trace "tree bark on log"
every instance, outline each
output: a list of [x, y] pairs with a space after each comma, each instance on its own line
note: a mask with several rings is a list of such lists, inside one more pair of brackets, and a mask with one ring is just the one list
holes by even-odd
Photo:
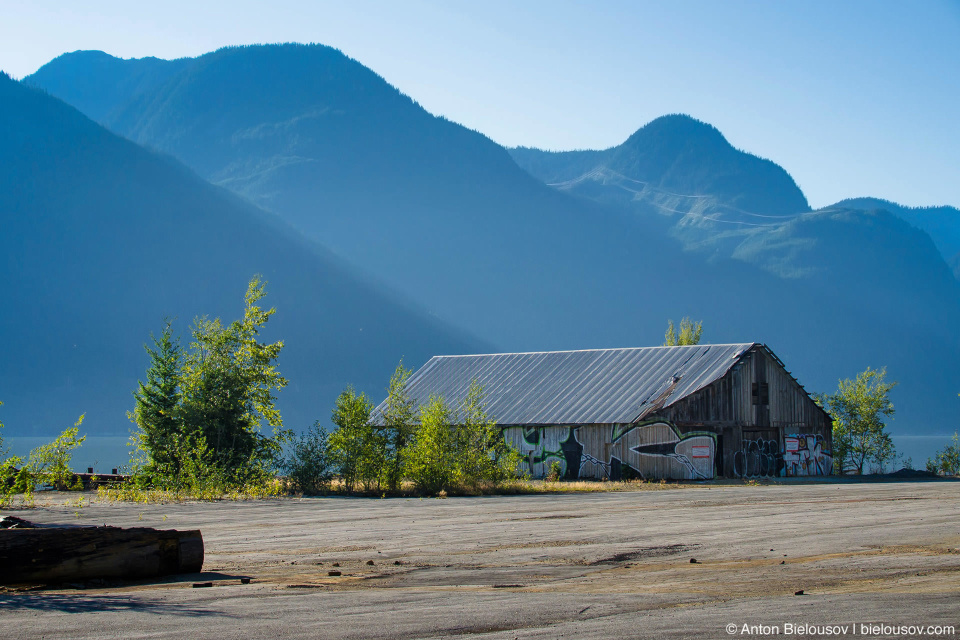
[[195, 573], [201, 571], [204, 553], [201, 531], [156, 530], [149, 528], [83, 527], [16, 529], [0, 530], [0, 584], [73, 581], [100, 578], [141, 579], [181, 573]]

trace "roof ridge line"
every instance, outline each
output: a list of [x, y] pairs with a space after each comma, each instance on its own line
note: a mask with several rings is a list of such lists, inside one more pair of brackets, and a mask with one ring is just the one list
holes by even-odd
[[764, 343], [754, 342], [745, 342], [741, 343], [709, 343], [694, 345], [662, 345], [642, 347], [620, 347], [588, 349], [553, 350], [518, 352], [505, 352], [462, 354], [438, 355], [432, 356], [431, 359], [442, 358], [459, 358], [489, 356], [510, 355], [531, 355], [555, 353], [577, 353], [611, 351], [625, 351], [630, 350], [695, 347], [719, 347], [748, 346], [761, 345]]

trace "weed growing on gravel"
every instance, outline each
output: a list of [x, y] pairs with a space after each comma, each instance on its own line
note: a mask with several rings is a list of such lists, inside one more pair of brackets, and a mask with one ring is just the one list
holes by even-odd
[[129, 502], [145, 504], [152, 503], [170, 503], [194, 501], [235, 501], [271, 498], [281, 495], [284, 487], [278, 479], [270, 482], [253, 484], [238, 488], [232, 488], [225, 490], [221, 488], [204, 488], [192, 490], [170, 490], [143, 488], [130, 484], [109, 487], [103, 486], [97, 488], [97, 497], [100, 502]]

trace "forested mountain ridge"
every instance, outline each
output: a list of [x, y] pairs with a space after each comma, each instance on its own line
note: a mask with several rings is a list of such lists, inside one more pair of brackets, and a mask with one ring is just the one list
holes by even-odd
[[[960, 375], [952, 363], [960, 353], [960, 341], [951, 329], [960, 318], [959, 287], [927, 235], [888, 212], [836, 209], [812, 213], [792, 178], [773, 163], [736, 150], [712, 127], [682, 116], [666, 117], [617, 151], [578, 152], [543, 170], [578, 185], [562, 190], [534, 178], [512, 161], [508, 152], [480, 134], [430, 114], [360, 64], [325, 46], [285, 45], [226, 49], [194, 59], [163, 84], [113, 107], [110, 126], [141, 143], [172, 154], [210, 179], [258, 202], [448, 320], [488, 339], [499, 350], [531, 350], [650, 345], [661, 342], [665, 319], [689, 315], [704, 320], [707, 342], [767, 342], [811, 390], [826, 390], [866, 367], [887, 365], [897, 380], [898, 423], [909, 429], [938, 429], [951, 418]], [[576, 181], [600, 159], [612, 163], [604, 176]], [[51, 70], [46, 67], [25, 81], [39, 83]], [[647, 181], [642, 190], [629, 181]], [[942, 373], [930, 380], [931, 367]]]
[[772, 162], [734, 148], [715, 127], [681, 113], [657, 118], [635, 132], [622, 145], [601, 151], [544, 152], [533, 149], [511, 149], [514, 159], [534, 176], [557, 187], [574, 190], [579, 182], [619, 179], [624, 182], [623, 189], [633, 200], [647, 189], [695, 198], [709, 196], [730, 207], [753, 213], [782, 216], [795, 214], [810, 210], [806, 198], [786, 171]]
[[317, 419], [325, 420], [336, 394], [349, 382], [375, 396], [384, 392], [390, 373], [402, 356], [412, 365], [440, 351], [468, 352], [489, 346], [424, 314], [301, 235], [282, 220], [205, 181], [171, 158], [152, 153], [111, 133], [57, 99], [0, 75], [0, 256], [0, 335], [4, 335], [0, 389], [7, 435], [57, 433], [86, 412], [85, 430], [93, 434], [125, 434], [131, 426], [124, 414], [134, 406], [132, 393], [148, 362], [142, 346], [162, 328], [164, 317], [176, 318], [176, 328], [184, 335], [196, 315], [221, 316], [227, 322], [241, 315], [247, 280], [259, 272], [268, 282], [266, 304], [278, 307], [265, 338], [286, 341], [278, 366], [291, 384], [279, 394], [279, 405], [291, 428], [302, 429]]
[[835, 208], [846, 208], [866, 210], [886, 210], [909, 222], [914, 226], [927, 232], [931, 237], [945, 259], [954, 264], [960, 261], [960, 209], [950, 206], [908, 207], [878, 198], [863, 197], [846, 199], [831, 206]]

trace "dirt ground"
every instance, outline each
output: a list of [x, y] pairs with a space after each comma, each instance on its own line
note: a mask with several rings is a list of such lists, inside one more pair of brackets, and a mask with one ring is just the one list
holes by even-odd
[[[905, 637], [899, 626], [953, 625], [933, 637], [956, 637], [960, 627], [960, 482], [902, 482], [871, 484], [787, 484], [764, 486], [718, 486], [609, 493], [434, 499], [325, 498], [167, 505], [98, 504], [76, 507], [76, 494], [47, 495], [38, 508], [7, 512], [41, 523], [73, 523], [202, 530], [205, 545], [204, 573], [151, 583], [89, 584], [68, 588], [0, 593], [0, 619], [5, 637], [32, 638], [425, 638], [469, 635], [486, 638], [700, 638], [828, 635], [822, 625], [837, 625], [836, 634], [863, 637]], [[888, 624], [880, 633], [863, 633], [867, 625]], [[213, 588], [193, 588], [198, 582], [213, 582]]]

